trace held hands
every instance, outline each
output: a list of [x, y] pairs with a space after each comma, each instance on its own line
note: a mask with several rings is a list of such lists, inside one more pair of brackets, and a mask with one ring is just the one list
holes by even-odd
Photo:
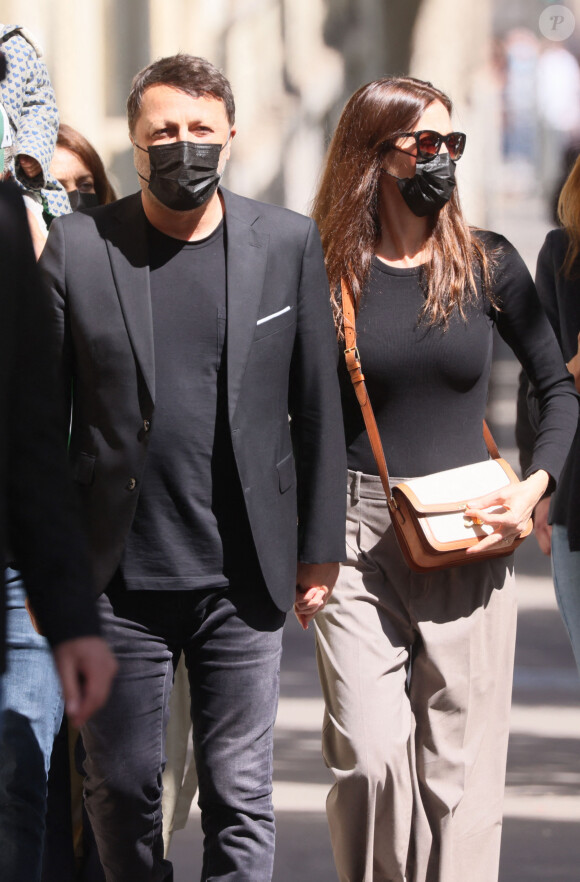
[[571, 360], [567, 363], [567, 367], [569, 371], [574, 377], [575, 386], [577, 391], [580, 392], [580, 332], [578, 335], [578, 351]]
[[[478, 498], [469, 503], [465, 513], [469, 517], [490, 525], [494, 528], [494, 532], [483, 539], [476, 545], [468, 549], [466, 553], [475, 557], [484, 550], [499, 544], [508, 544], [524, 530], [535, 507], [547, 488], [549, 476], [545, 470], [539, 470], [519, 484], [511, 484], [499, 491]], [[501, 507], [499, 512], [490, 512], [486, 510], [493, 507]]]
[[325, 605], [337, 580], [339, 569], [339, 563], [309, 564], [299, 562], [297, 567], [296, 588], [296, 601], [294, 605], [295, 614], [303, 629], [307, 629], [310, 621]]
[[104, 705], [109, 693], [112, 681], [118, 666], [105, 641], [98, 637], [83, 637], [62, 642], [54, 648], [54, 660], [62, 683], [66, 712], [73, 726], [79, 728], [91, 717], [94, 712]]

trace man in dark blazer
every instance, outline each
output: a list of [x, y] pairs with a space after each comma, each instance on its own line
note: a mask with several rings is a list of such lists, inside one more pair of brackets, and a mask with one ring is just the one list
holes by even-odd
[[129, 130], [142, 191], [115, 204], [53, 222], [42, 261], [61, 346], [55, 354], [66, 390], [72, 389], [71, 464], [84, 506], [105, 631], [120, 659], [120, 669], [109, 705], [84, 730], [87, 804], [108, 882], [172, 879], [171, 864], [162, 857], [160, 785], [168, 701], [174, 667], [183, 651], [189, 672], [202, 823], [205, 835], [203, 880], [270, 882], [273, 862], [274, 824], [271, 798], [272, 752], [283, 621], [293, 603], [304, 627], [326, 600], [344, 555], [345, 457], [336, 370], [336, 346], [319, 235], [312, 220], [278, 207], [263, 205], [217, 188], [235, 135], [233, 95], [225, 77], [204, 59], [181, 54], [155, 62], [135, 77], [128, 102]]
[[[61, 425], [62, 404], [57, 393], [56, 374], [52, 368], [46, 331], [48, 318], [21, 196], [14, 184], [0, 183], [0, 571], [3, 575], [6, 560], [16, 561], [23, 574], [27, 592], [37, 618], [52, 647], [65, 694], [68, 715], [78, 726], [105, 701], [115, 662], [100, 635], [100, 628], [92, 591], [92, 581], [85, 540], [81, 528], [62, 444]], [[4, 579], [1, 575], [0, 592], [0, 672], [4, 666]]]

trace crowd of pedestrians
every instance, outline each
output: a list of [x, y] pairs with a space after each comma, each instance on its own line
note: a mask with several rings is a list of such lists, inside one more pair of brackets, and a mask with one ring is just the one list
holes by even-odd
[[[5, 882], [170, 882], [174, 876], [168, 850], [184, 777], [190, 800], [197, 788], [204, 838], [202, 882], [271, 882], [276, 831], [272, 803], [273, 731], [278, 700], [282, 629], [290, 608], [305, 629], [313, 622], [325, 712], [321, 751], [334, 779], [326, 807], [339, 882], [493, 882], [498, 873], [516, 622], [512, 544], [534, 514], [539, 540], [550, 543], [558, 598], [580, 668], [580, 463], [577, 434], [580, 381], [580, 160], [560, 196], [561, 229], [549, 234], [539, 258], [536, 286], [515, 249], [502, 236], [469, 226], [462, 212], [454, 175], [469, 138], [453, 128], [451, 99], [429, 82], [392, 75], [364, 85], [348, 100], [332, 138], [310, 218], [227, 191], [220, 182], [236, 140], [235, 102], [228, 79], [208, 60], [182, 53], [156, 60], [134, 75], [126, 111], [138, 191], [118, 200], [98, 153], [82, 134], [59, 122], [52, 86], [34, 39], [20, 27], [0, 26], [4, 78], [0, 86], [0, 235], [2, 364], [1, 509], [6, 668], [0, 679], [0, 878]], [[495, 326], [523, 368], [520, 437], [526, 437], [523, 480], [463, 500], [464, 521], [477, 535], [464, 564], [415, 573], [405, 560], [393, 524], [397, 513], [385, 494], [377, 445], [369, 437], [360, 404], [371, 401], [393, 484], [479, 463], [488, 457], [483, 429]], [[357, 346], [349, 349], [346, 291], [355, 304]], [[366, 393], [354, 389], [353, 358], [366, 372]], [[184, 773], [190, 726], [195, 760]]]

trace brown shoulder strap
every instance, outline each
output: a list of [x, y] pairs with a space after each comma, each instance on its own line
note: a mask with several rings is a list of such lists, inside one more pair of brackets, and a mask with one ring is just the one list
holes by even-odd
[[342, 307], [345, 342], [345, 361], [362, 413], [371, 446], [378, 468], [382, 483], [387, 499], [390, 508], [396, 504], [391, 492], [387, 467], [384, 452], [374, 414], [366, 388], [360, 362], [356, 341], [355, 306], [351, 288], [343, 278], [341, 282]]
[[[387, 466], [383, 448], [371, 403], [367, 392], [361, 367], [360, 357], [356, 342], [355, 306], [352, 291], [346, 280], [341, 278], [341, 287], [343, 322], [345, 341], [345, 361], [362, 413], [371, 446], [390, 508], [397, 507], [391, 491]], [[483, 424], [483, 435], [488, 451], [494, 460], [501, 456], [487, 424], [484, 419]]]

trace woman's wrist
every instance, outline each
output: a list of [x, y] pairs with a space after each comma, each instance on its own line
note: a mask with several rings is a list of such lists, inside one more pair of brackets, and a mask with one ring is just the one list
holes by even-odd
[[526, 485], [530, 487], [530, 489], [537, 493], [537, 501], [544, 495], [548, 487], [550, 480], [550, 476], [548, 472], [543, 469], [539, 469], [530, 475], [529, 475], [525, 481]]

